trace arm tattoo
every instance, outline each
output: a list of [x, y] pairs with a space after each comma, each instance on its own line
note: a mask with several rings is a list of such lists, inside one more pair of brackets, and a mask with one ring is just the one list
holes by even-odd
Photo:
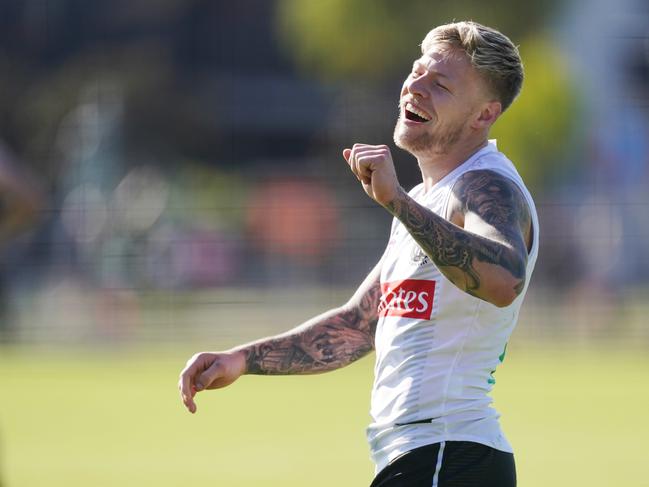
[[476, 295], [480, 293], [485, 276], [476, 267], [478, 261], [495, 265], [507, 270], [516, 280], [514, 291], [518, 296], [524, 287], [527, 253], [523, 235], [529, 227], [531, 218], [527, 204], [522, 194], [512, 181], [492, 171], [483, 170], [468, 172], [461, 176], [453, 189], [453, 197], [459, 202], [453, 213], [459, 213], [463, 218], [471, 213], [484, 222], [489, 234], [488, 238], [466, 230], [454, 224], [414, 201], [402, 190], [394, 201], [387, 205], [387, 209], [402, 222], [422, 249], [451, 281], [469, 294]]
[[381, 293], [379, 281], [377, 278], [360, 297], [350, 304], [323, 314], [311, 320], [294, 330], [282, 335], [251, 344], [244, 349], [248, 374], [273, 375], [306, 374], [323, 372], [338, 369], [368, 354], [374, 347], [374, 336], [378, 319], [378, 305]]

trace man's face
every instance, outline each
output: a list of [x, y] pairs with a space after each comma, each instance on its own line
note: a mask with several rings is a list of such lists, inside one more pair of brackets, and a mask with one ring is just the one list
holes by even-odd
[[397, 146], [417, 156], [432, 154], [448, 153], [455, 144], [460, 143], [471, 133], [470, 118], [478, 114], [480, 109], [480, 103], [486, 100], [483, 82], [463, 52], [438, 43], [431, 46], [413, 65], [412, 71], [404, 82], [400, 98], [400, 110], [394, 133], [394, 141]]

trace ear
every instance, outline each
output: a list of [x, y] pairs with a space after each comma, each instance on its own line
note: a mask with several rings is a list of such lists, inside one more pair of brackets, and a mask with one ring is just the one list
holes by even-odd
[[502, 104], [496, 100], [491, 100], [483, 104], [472, 125], [476, 129], [490, 128], [495, 122], [502, 112]]

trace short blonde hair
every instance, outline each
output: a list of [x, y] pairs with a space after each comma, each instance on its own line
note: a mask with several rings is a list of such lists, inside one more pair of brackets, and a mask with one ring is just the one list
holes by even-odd
[[521, 90], [524, 76], [522, 62], [517, 48], [508, 37], [496, 30], [472, 21], [463, 21], [438, 26], [429, 32], [422, 43], [422, 53], [426, 52], [436, 43], [443, 43], [462, 50], [466, 54], [472, 65], [482, 76], [488, 87], [501, 103], [503, 112], [509, 107]]

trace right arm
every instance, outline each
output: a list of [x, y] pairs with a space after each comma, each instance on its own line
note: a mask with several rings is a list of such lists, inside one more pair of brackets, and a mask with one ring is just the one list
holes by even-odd
[[226, 352], [203, 352], [193, 356], [181, 373], [179, 387], [183, 402], [190, 412], [196, 412], [196, 407], [193, 398], [197, 391], [225, 387], [244, 374], [271, 375], [314, 374], [333, 370], [343, 367], [364, 356], [374, 349], [374, 338], [378, 316], [378, 308], [380, 297], [380, 276], [381, 262], [379, 262], [347, 303], [340, 307], [324, 313], [285, 333], [240, 346]]

